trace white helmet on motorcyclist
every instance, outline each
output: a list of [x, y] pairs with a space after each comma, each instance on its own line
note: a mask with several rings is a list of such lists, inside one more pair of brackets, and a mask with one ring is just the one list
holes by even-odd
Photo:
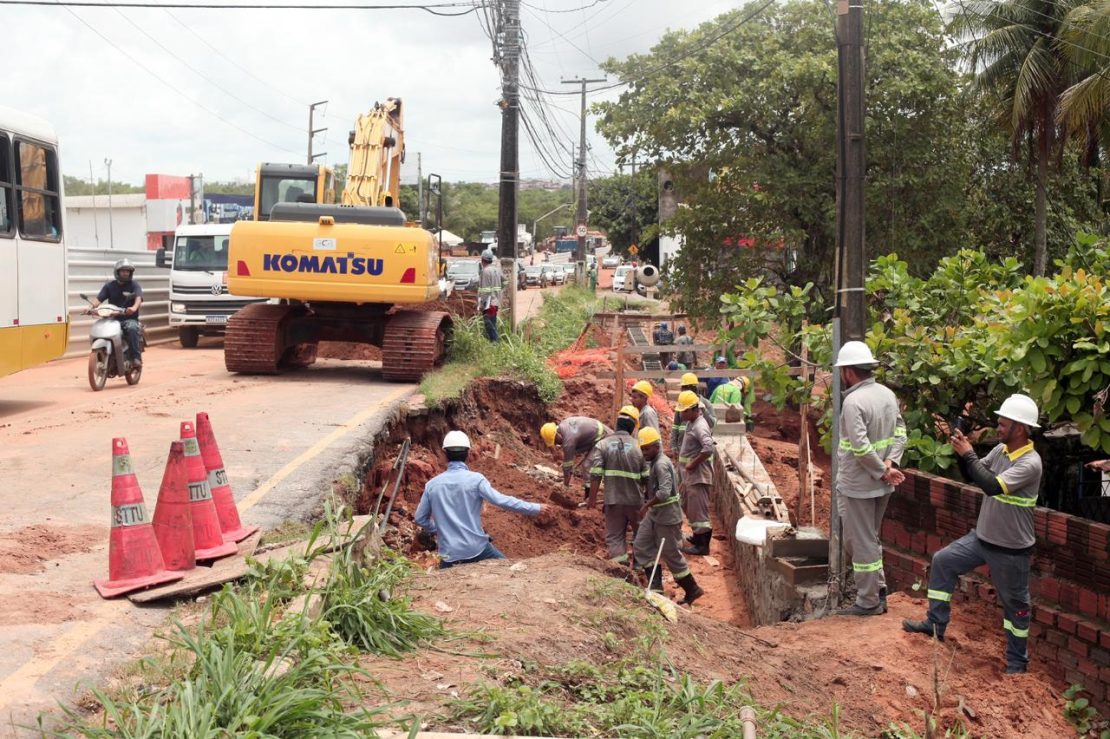
[[128, 259], [124, 258], [117, 261], [114, 266], [113, 272], [116, 279], [121, 282], [126, 282], [120, 276], [121, 271], [129, 271], [128, 281], [134, 275], [135, 269], [134, 265]]

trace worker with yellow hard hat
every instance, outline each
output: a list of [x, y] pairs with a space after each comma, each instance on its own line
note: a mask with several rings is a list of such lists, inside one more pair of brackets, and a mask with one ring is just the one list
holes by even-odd
[[660, 429], [657, 411], [648, 403], [655, 392], [650, 382], [642, 379], [633, 385], [629, 395], [631, 403], [639, 412], [639, 427]]
[[[699, 393], [700, 386], [699, 379], [693, 372], [688, 372], [682, 375], [680, 391], [689, 391], [698, 394], [700, 408], [703, 416], [711, 429], [716, 425], [716, 418], [712, 405], [707, 398]], [[671, 445], [672, 453], [677, 452], [682, 442], [682, 437], [686, 429], [686, 424], [682, 420], [680, 412], [676, 410], [672, 425], [671, 438]]]
[[650, 472], [634, 436], [639, 414], [634, 406], [624, 406], [619, 411], [616, 423], [616, 431], [601, 440], [592, 454], [591, 481], [586, 507], [594, 508], [598, 491], [604, 481], [605, 542], [610, 560], [617, 563], [629, 563], [627, 533], [630, 528], [634, 536], [638, 526], [640, 510], [644, 502], [644, 491]]
[[683, 588], [686, 597], [679, 603], [690, 604], [704, 593], [696, 582], [681, 551], [683, 518], [676, 471], [673, 464], [663, 451], [660, 433], [656, 428], [646, 427], [639, 431], [638, 440], [641, 451], [649, 467], [646, 501], [640, 512], [640, 524], [633, 542], [635, 566], [643, 571], [651, 589], [659, 592], [663, 591], [661, 565], [652, 572], [655, 557], [662, 543], [660, 562], [666, 565], [678, 585]]
[[[583, 416], [569, 416], [559, 423], [547, 422], [540, 428], [540, 435], [545, 445], [552, 450], [561, 450], [561, 461], [564, 486], [569, 486], [573, 476], [577, 475], [583, 482], [584, 487], [583, 502], [589, 491], [591, 461], [590, 456], [598, 441], [612, 433], [611, 429], [596, 419]], [[555, 451], [556, 457], [560, 453]]]
[[712, 475], [712, 460], [715, 444], [707, 422], [701, 412], [697, 394], [691, 391], [684, 391], [679, 394], [676, 407], [687, 425], [679, 451], [679, 468], [682, 484], [684, 510], [693, 533], [690, 538], [691, 546], [682, 549], [687, 554], [708, 555], [712, 531], [709, 504]]

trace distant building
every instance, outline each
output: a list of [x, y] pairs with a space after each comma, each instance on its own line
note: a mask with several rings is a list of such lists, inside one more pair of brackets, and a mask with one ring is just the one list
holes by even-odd
[[145, 177], [145, 193], [79, 196], [66, 197], [65, 203], [68, 243], [72, 246], [89, 249], [156, 250], [164, 245], [172, 244], [173, 235], [177, 227], [184, 223], [204, 221], [202, 200], [196, 203], [198, 212], [190, 220], [190, 177], [150, 174]]

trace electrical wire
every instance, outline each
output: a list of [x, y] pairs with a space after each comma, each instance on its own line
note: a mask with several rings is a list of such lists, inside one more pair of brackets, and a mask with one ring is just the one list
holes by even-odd
[[[50, 6], [96, 8], [136, 8], [210, 10], [404, 10], [421, 10], [435, 15], [452, 16], [463, 16], [474, 12], [484, 3], [476, 2], [446, 2], [434, 4], [380, 4], [374, 5], [314, 4], [310, 5], [255, 3], [232, 3], [228, 4], [196, 3], [114, 2], [110, 0], [62, 0], [58, 2], [51, 0], [0, 0], [0, 5], [27, 6]], [[461, 8], [469, 8], [464, 11], [456, 13], [440, 12], [440, 8]]]
[[[586, 10], [605, 2], [605, 0], [595, 0], [591, 3], [577, 8], [569, 9], [548, 9], [545, 5], [542, 9], [543, 12], [555, 14], [560, 14], [573, 13]], [[539, 9], [535, 6], [522, 0], [521, 5], [525, 7]]]

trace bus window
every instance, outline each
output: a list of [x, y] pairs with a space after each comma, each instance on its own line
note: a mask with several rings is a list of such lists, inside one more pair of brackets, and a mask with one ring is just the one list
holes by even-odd
[[42, 240], [58, 240], [60, 236], [61, 217], [58, 192], [58, 174], [56, 154], [53, 150], [31, 142], [16, 140], [16, 188], [19, 198], [19, 224], [21, 234], [27, 238]]
[[0, 135], [0, 237], [11, 237], [14, 229], [12, 199], [13, 193], [10, 142], [7, 136]]

